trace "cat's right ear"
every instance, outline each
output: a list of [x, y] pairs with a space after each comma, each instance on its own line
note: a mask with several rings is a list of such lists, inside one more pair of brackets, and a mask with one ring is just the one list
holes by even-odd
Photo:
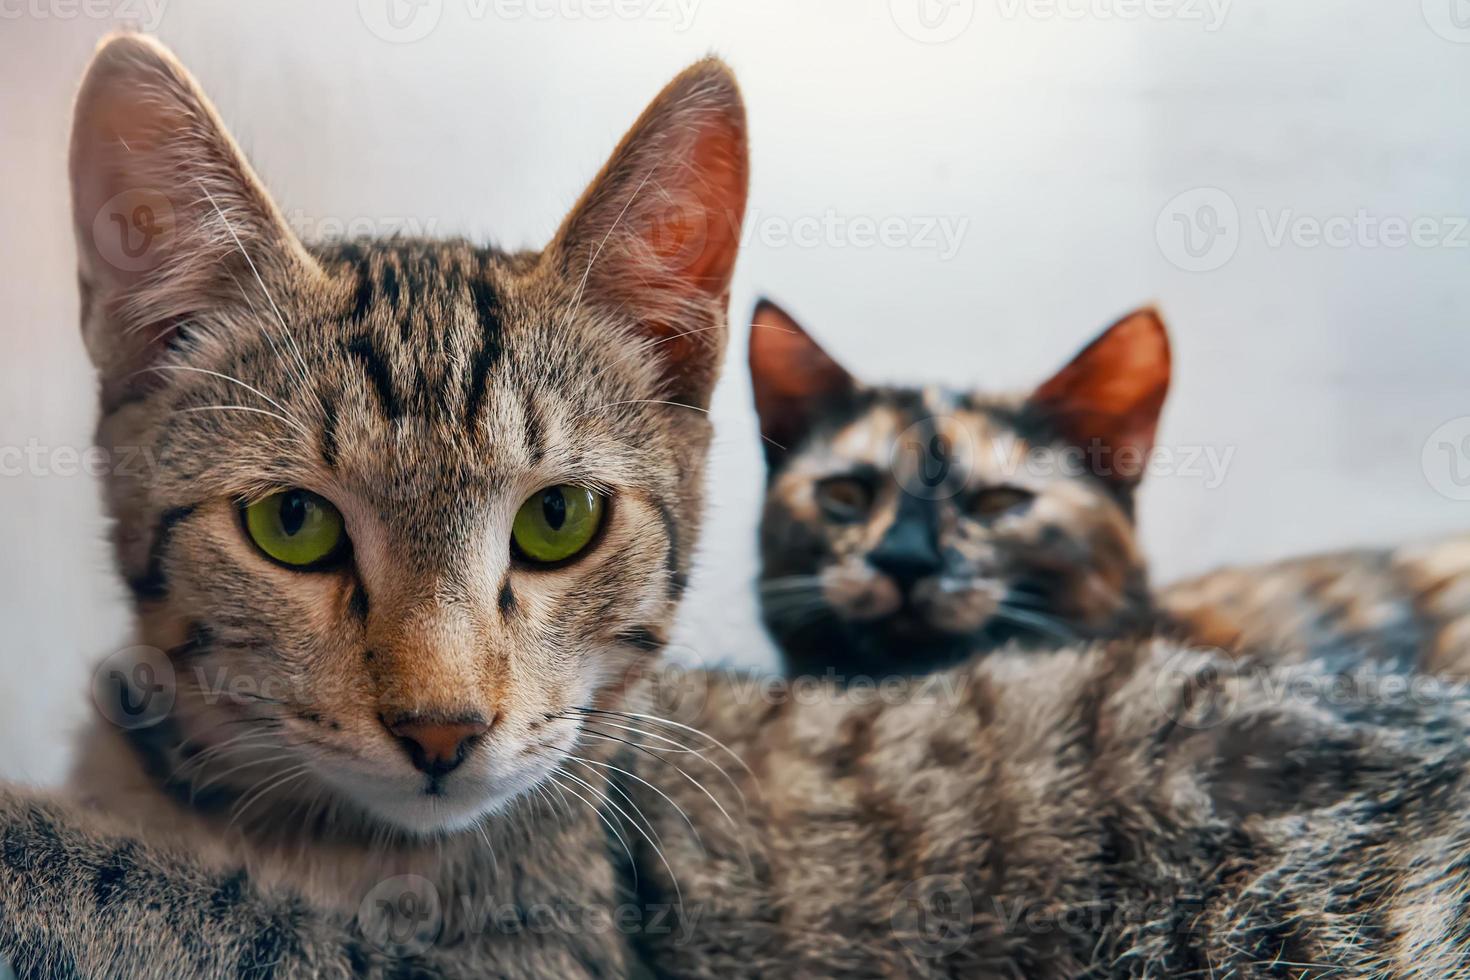
[[825, 408], [853, 391], [857, 385], [852, 376], [811, 338], [791, 316], [770, 300], [761, 298], [753, 311], [749, 347], [749, 366], [756, 408], [768, 463], [774, 465], [805, 436]]
[[284, 269], [300, 273], [316, 268], [278, 212], [197, 83], [166, 48], [144, 35], [122, 34], [104, 40], [90, 64], [75, 103], [70, 154], [70, 179], [82, 301], [82, 337], [102, 380], [104, 406], [158, 380], [148, 370], [186, 325], [208, 332], [213, 315], [226, 306], [248, 301], [268, 311], [263, 283]]
[[1166, 327], [1154, 308], [1142, 308], [1122, 318], [1097, 337], [1058, 372], [1037, 388], [1027, 400], [1027, 410], [1050, 430], [1075, 446], [1088, 450], [1087, 457], [1101, 479], [1126, 493], [1139, 483], [1154, 440], [1171, 378], [1171, 356]]
[[574, 302], [603, 309], [628, 323], [628, 339], [641, 344], [661, 373], [666, 398], [706, 408], [724, 355], [729, 290], [740, 238], [748, 186], [748, 154], [744, 106], [731, 70], [716, 58], [706, 58], [685, 70], [664, 88], [637, 120], [564, 223], [547, 253], [575, 292]]

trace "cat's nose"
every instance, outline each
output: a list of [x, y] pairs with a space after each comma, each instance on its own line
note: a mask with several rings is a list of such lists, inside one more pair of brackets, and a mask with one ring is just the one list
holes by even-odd
[[458, 767], [473, 747], [493, 724], [478, 716], [467, 716], [446, 720], [441, 717], [410, 715], [391, 720], [384, 719], [385, 725], [406, 749], [414, 766], [421, 771], [432, 776], [443, 776]]
[[918, 581], [940, 571], [943, 563], [940, 555], [921, 528], [911, 527], [896, 527], [890, 531], [868, 557], [869, 563], [892, 579], [906, 591]]

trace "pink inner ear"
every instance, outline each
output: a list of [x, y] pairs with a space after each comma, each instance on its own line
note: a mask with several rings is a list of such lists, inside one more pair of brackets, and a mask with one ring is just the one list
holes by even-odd
[[760, 418], [762, 435], [782, 448], [789, 448], [812, 422], [812, 416], [822, 402], [852, 389], [854, 385], [851, 375], [802, 330], [795, 320], [773, 303], [762, 301], [754, 312], [750, 342], [750, 370], [757, 411]]
[[1147, 309], [1128, 315], [1103, 333], [1033, 394], [1029, 404], [1046, 414], [1067, 439], [1083, 447], [1095, 442], [1115, 450], [1126, 448], [1146, 452], [1152, 448], [1160, 415], [1170, 383], [1171, 359], [1166, 329], [1154, 311]]
[[682, 188], [673, 189], [669, 207], [658, 210], [648, 223], [647, 240], [662, 266], [684, 283], [710, 296], [721, 297], [728, 288], [736, 259], [745, 203], [745, 141], [743, 131], [718, 126], [702, 134], [691, 149], [688, 165], [689, 172]]

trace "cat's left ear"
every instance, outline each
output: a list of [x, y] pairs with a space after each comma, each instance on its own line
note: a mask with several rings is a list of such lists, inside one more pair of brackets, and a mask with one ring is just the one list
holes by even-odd
[[762, 297], [753, 311], [749, 347], [749, 364], [752, 387], [767, 462], [772, 468], [807, 435], [827, 407], [854, 391], [857, 381], [834, 359], [789, 314], [773, 302]]
[[745, 111], [733, 74], [721, 61], [710, 57], [687, 68], [660, 93], [631, 128], [560, 230], [550, 249], [581, 300], [630, 319], [635, 338], [646, 342], [661, 366], [671, 398], [705, 408], [717, 378], [728, 333], [726, 310], [747, 195], [748, 159]]
[[1084, 449], [1101, 448], [1105, 453], [1088, 452], [1088, 460], [1102, 478], [1125, 489], [1135, 486], [1142, 476], [1143, 464], [1154, 443], [1159, 418], [1168, 390], [1171, 372], [1170, 348], [1165, 325], [1153, 308], [1143, 308], [1124, 317], [1103, 332], [1062, 369], [1036, 389], [1027, 401], [1027, 409], [1061, 438]]

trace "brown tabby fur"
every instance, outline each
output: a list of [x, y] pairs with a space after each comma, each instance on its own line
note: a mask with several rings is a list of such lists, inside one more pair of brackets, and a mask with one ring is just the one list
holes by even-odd
[[[701, 512], [703, 460], [711, 434], [705, 410], [723, 352], [728, 286], [745, 198], [744, 112], [731, 73], [714, 59], [691, 66], [647, 109], [545, 251], [513, 255], [463, 242], [396, 241], [311, 250], [295, 240], [197, 85], [163, 47], [140, 36], [118, 36], [101, 46], [78, 96], [71, 162], [85, 338], [102, 384], [98, 443], [118, 453], [143, 446], [155, 467], [110, 476], [105, 488], [119, 567], [136, 600], [136, 642], [152, 648], [174, 704], [156, 724], [129, 730], [99, 716], [80, 746], [74, 792], [120, 830], [146, 831], [152, 843], [97, 844], [105, 866], [88, 888], [102, 919], [152, 934], [120, 897], [167, 853], [193, 855], [206, 888], [240, 891], [239, 880], [348, 921], [377, 881], [411, 872], [450, 895], [533, 903], [539, 896], [602, 903], [614, 892], [597, 806], [610, 742], [585, 743], [582, 710], [615, 703], [664, 640], [685, 580]], [[175, 916], [133, 954], [85, 941], [65, 954], [82, 975], [144, 976], [236, 958], [240, 971], [266, 970], [295, 940], [242, 928], [201, 935]], [[350, 559], [324, 571], [301, 572], [267, 560], [243, 534], [240, 505], [288, 487], [305, 487], [336, 504], [352, 538]], [[553, 569], [512, 561], [508, 524], [523, 499], [557, 483], [581, 483], [609, 494], [607, 517], [587, 555]], [[627, 946], [580, 937], [554, 944], [533, 935], [519, 942], [472, 944], [456, 953], [459, 968], [515, 976], [624, 972]], [[482, 720], [490, 729], [451, 775], [424, 775], [391, 728], [403, 718]], [[153, 232], [138, 264], [112, 250], [111, 212]], [[8, 928], [45, 931], [55, 912], [9, 893], [4, 916]], [[127, 682], [98, 689], [104, 715], [142, 695]], [[560, 801], [583, 794], [585, 812], [546, 817], [553, 782]], [[464, 933], [457, 904], [446, 912], [445, 939]], [[20, 962], [47, 962], [48, 946], [27, 943]], [[318, 963], [323, 973], [348, 970], [341, 950]]]
[[[157, 470], [108, 484], [121, 568], [137, 596], [139, 639], [169, 652], [177, 702], [155, 725], [124, 731], [100, 721], [83, 747], [76, 799], [0, 792], [0, 951], [22, 977], [614, 977], [1470, 976], [1463, 906], [1470, 844], [1464, 699], [1432, 684], [1409, 702], [1383, 698], [1371, 673], [1336, 684], [1330, 703], [1306, 696], [1332, 677], [1304, 670], [1267, 674], [1151, 642], [982, 659], [896, 690], [765, 688], [754, 678], [647, 671], [674, 609], [696, 532], [708, 428], [701, 412], [666, 404], [674, 393], [702, 405], [713, 379], [744, 183], [743, 123], [732, 79], [717, 62], [695, 65], [655, 102], [553, 245], [537, 257], [425, 242], [316, 254], [292, 245], [191, 81], [161, 47], [129, 37], [104, 46], [80, 98], [76, 180], [88, 340], [104, 384], [103, 443], [155, 447]], [[89, 238], [93, 177], [137, 174], [165, 131], [125, 126], [138, 111], [180, 133], [190, 167], [213, 167], [211, 194], [174, 198], [175, 268], [129, 280], [103, 268]], [[285, 484], [334, 490], [353, 536], [353, 568], [299, 574], [265, 563], [242, 539], [233, 502]], [[572, 474], [615, 492], [601, 541], [575, 564], [536, 572], [507, 566], [504, 515], [531, 491]], [[384, 711], [467, 708], [502, 714], [483, 745], [430, 795], [385, 730]], [[649, 220], [626, 180], [651, 171], [679, 207]], [[411, 947], [373, 931], [381, 916], [431, 927]], [[440, 911], [376, 890], [415, 874]], [[211, 697], [198, 665], [250, 683]], [[224, 723], [239, 722], [251, 735], [224, 764]], [[678, 188], [717, 188], [693, 218]], [[222, 212], [241, 236], [237, 252], [220, 244]], [[629, 308], [633, 277], [658, 296]], [[91, 111], [101, 108], [103, 140], [89, 146]], [[241, 291], [281, 320], [237, 308]], [[142, 363], [200, 369], [136, 373]], [[134, 158], [110, 155], [121, 131]]]

